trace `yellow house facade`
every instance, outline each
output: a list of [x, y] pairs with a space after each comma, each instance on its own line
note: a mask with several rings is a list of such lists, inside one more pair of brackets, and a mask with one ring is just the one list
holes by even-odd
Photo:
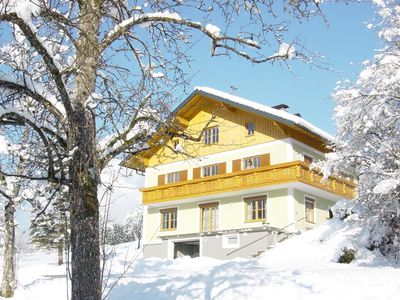
[[[229, 94], [209, 88], [197, 88], [175, 111], [175, 119], [186, 134], [170, 134], [171, 138], [143, 153], [140, 159], [141, 167], [145, 169], [145, 187], [141, 190], [145, 207], [143, 228], [144, 256], [149, 257], [209, 256], [222, 259], [253, 256], [271, 247], [279, 240], [295, 232], [312, 228], [329, 219], [329, 209], [339, 199], [352, 199], [355, 184], [350, 178], [332, 177], [324, 181], [318, 171], [309, 169], [310, 164], [323, 159], [331, 136], [298, 116], [288, 113], [285, 106], [269, 107]], [[138, 161], [127, 161], [128, 166], [137, 167]]]

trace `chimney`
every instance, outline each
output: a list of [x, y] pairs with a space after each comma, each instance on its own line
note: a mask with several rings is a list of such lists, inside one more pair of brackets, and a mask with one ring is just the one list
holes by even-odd
[[284, 104], [277, 104], [279, 105], [272, 106], [272, 108], [280, 110], [288, 111], [289, 107], [288, 105]]

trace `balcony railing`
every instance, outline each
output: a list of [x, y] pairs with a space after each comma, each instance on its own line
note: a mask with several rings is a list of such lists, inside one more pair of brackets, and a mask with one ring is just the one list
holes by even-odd
[[301, 182], [340, 196], [344, 198], [350, 199], [354, 196], [355, 182], [337, 177], [331, 177], [322, 183], [323, 176], [318, 171], [312, 170], [302, 161], [291, 162], [273, 165], [265, 167], [251, 169], [219, 175], [160, 186], [146, 188], [140, 189], [143, 194], [143, 204], [148, 204], [201, 196], [264, 186], [270, 186], [280, 184], [295, 182]]

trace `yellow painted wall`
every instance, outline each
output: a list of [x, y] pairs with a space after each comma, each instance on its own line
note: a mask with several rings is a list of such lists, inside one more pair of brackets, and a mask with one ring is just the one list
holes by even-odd
[[[200, 202], [185, 203], [177, 205], [159, 208], [160, 207], [149, 207], [144, 217], [144, 233], [143, 235], [144, 243], [152, 243], [159, 242], [156, 237], [181, 234], [196, 233], [200, 232], [200, 210], [199, 205], [208, 201], [202, 201]], [[245, 204], [243, 200], [243, 196], [234, 196], [224, 198], [211, 200], [208, 202], [219, 202], [219, 230], [231, 230], [235, 229], [260, 227], [266, 225], [261, 222], [245, 222]], [[246, 197], [258, 195], [268, 194], [267, 203], [267, 223], [271, 226], [279, 228], [286, 226], [288, 222], [287, 209], [287, 189], [280, 189], [263, 193], [251, 194], [247, 194]], [[159, 231], [160, 219], [160, 209], [170, 208], [178, 206], [178, 214], [177, 229], [170, 231]], [[156, 231], [155, 238], [152, 237]]]
[[304, 217], [305, 217], [305, 213], [304, 198], [305, 196], [309, 196], [311, 198], [315, 199], [316, 203], [315, 208], [315, 224], [309, 223], [305, 221], [305, 218], [297, 223], [296, 226], [299, 229], [310, 229], [315, 227], [321, 224], [327, 220], [329, 216], [329, 211], [328, 213], [329, 208], [333, 206], [336, 202], [319, 197], [313, 195], [309, 193], [298, 190], [294, 190], [295, 206], [295, 212], [296, 216], [295, 219], [296, 221]]
[[[178, 139], [182, 147], [188, 154], [188, 156], [174, 153], [166, 147], [160, 150], [149, 159], [149, 166], [153, 166], [161, 164], [184, 160], [191, 156], [197, 157], [245, 147], [285, 138], [286, 134], [282, 130], [275, 122], [254, 114], [236, 109], [229, 109], [220, 103], [211, 100], [207, 101], [199, 101], [198, 112], [193, 115], [189, 122], [187, 132], [194, 137], [198, 137], [202, 130], [215, 115], [215, 119], [207, 127], [219, 126], [219, 144], [205, 145], [203, 141], [197, 142], [189, 140]], [[248, 122], [255, 122], [255, 134], [248, 137], [245, 125]], [[172, 142], [168, 145], [172, 147]]]

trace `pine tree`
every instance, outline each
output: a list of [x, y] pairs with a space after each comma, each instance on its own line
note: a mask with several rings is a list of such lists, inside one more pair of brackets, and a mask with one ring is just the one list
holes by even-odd
[[68, 219], [68, 190], [66, 189], [60, 192], [58, 196], [54, 198], [51, 204], [46, 208], [39, 202], [34, 203], [34, 206], [32, 212], [36, 217], [32, 219], [30, 229], [31, 243], [40, 249], [57, 249], [58, 253], [58, 265], [63, 264], [63, 258], [64, 250], [66, 247], [66, 242], [68, 239], [69, 224]]

